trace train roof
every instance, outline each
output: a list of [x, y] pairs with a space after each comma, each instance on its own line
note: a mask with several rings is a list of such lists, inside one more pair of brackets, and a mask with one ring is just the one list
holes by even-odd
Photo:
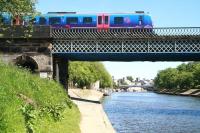
[[68, 11], [70, 12], [49, 12], [46, 14], [145, 14], [145, 12], [143, 11], [127, 12], [118, 12], [116, 13], [117, 12], [113, 13], [114, 12], [110, 13], [101, 12], [99, 13], [94, 13], [88, 12], [80, 13], [72, 11]]
[[52, 17], [50, 16], [54, 17], [52, 16], [59, 16], [57, 17], [62, 16], [95, 16], [104, 14], [105, 15], [114, 15], [118, 16], [123, 15], [142, 15], [149, 16], [149, 14], [143, 13], [129, 13], [131, 12], [127, 13], [79, 13], [71, 12], [73, 13], [69, 12], [65, 13], [66, 12], [58, 12], [60, 13], [54, 12], [50, 12], [50, 13], [39, 15], [40, 16], [48, 17], [48, 16]]
[[49, 12], [46, 14], [43, 15], [96, 15], [106, 14], [110, 15], [121, 14], [125, 15], [123, 14], [131, 15], [132, 14], [136, 15], [137, 14], [148, 15], [148, 13], [146, 13], [143, 11], [137, 11], [133, 12], [107, 12], [109, 13], [103, 12], [98, 13], [90, 12], [80, 12], [82, 13], [76, 12]]

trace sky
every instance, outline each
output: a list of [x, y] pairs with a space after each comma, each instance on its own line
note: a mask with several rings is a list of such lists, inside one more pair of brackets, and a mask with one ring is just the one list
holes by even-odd
[[[129, 13], [137, 11], [144, 11], [151, 16], [153, 21], [154, 27], [200, 27], [200, 0], [38, 0], [36, 7], [37, 10], [43, 13], [46, 13], [52, 11], [75, 11], [79, 13]], [[138, 77], [142, 78], [153, 79], [156, 75], [158, 71], [170, 67], [175, 67], [183, 62], [103, 62], [105, 66], [112, 76], [113, 76], [117, 79], [127, 76], [133, 76], [134, 78]]]

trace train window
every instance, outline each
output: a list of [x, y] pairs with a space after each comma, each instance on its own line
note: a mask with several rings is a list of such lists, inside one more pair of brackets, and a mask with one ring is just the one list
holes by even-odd
[[98, 16], [98, 24], [102, 24], [102, 16]]
[[66, 19], [66, 23], [69, 24], [78, 24], [78, 17], [69, 17]]
[[84, 17], [83, 20], [83, 24], [91, 24], [92, 22], [92, 17]]
[[139, 25], [142, 25], [143, 23], [143, 16], [139, 16]]
[[124, 20], [123, 21], [123, 17], [115, 17], [114, 20], [114, 24], [123, 24]]
[[49, 20], [49, 24], [52, 25], [59, 25], [61, 22], [61, 18], [59, 17], [50, 17]]
[[105, 24], [108, 24], [108, 16], [105, 16]]
[[46, 19], [44, 17], [40, 17], [39, 20], [39, 25], [45, 25], [46, 23]]

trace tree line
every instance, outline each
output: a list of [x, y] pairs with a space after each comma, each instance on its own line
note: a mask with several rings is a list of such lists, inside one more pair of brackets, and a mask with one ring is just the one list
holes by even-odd
[[181, 89], [179, 90], [189, 89], [200, 88], [200, 63], [195, 62], [191, 62], [186, 64], [184, 63], [180, 65], [176, 68], [168, 68], [159, 72], [154, 80], [155, 87], [159, 90], [160, 89]]
[[70, 62], [69, 67], [69, 82], [71, 82], [75, 87], [75, 85], [80, 88], [86, 87], [89, 88], [91, 83], [93, 83], [97, 81], [100, 81], [100, 87], [102, 88], [111, 87], [112, 85], [112, 78], [105, 68], [103, 64], [99, 62], [81, 62], [75, 61], [77, 62]]

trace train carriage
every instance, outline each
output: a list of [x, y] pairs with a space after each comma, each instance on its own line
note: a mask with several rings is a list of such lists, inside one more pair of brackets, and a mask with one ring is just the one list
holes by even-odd
[[[96, 28], [100, 29], [119, 28], [131, 28], [142, 29], [146, 28], [151, 29], [153, 28], [152, 20], [150, 16], [146, 14], [142, 13], [133, 13], [107, 14], [106, 13], [100, 14], [77, 14], [73, 12], [74, 13], [68, 13], [60, 12], [62, 13], [56, 12], [52, 12], [42, 15], [36, 16], [34, 19], [34, 25], [49, 25], [53, 27], [60, 28], [68, 28], [66, 29], [75, 28]], [[11, 24], [11, 17], [8, 15], [3, 14], [5, 15], [2, 15], [3, 19], [2, 22], [5, 24]], [[23, 24], [27, 24], [29, 22], [29, 18], [28, 17], [24, 17], [23, 22]]]

